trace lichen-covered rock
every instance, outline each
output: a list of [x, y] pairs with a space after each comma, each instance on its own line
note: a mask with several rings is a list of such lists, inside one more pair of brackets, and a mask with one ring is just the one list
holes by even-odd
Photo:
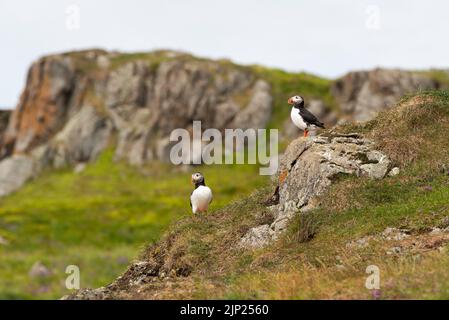
[[12, 112], [10, 111], [12, 110], [0, 110], [0, 145], [2, 145], [3, 141], [4, 134], [8, 125], [9, 119]]
[[273, 231], [268, 224], [266, 224], [251, 229], [248, 233], [246, 233], [244, 237], [241, 239], [240, 244], [243, 247], [250, 247], [254, 248], [266, 246], [271, 238], [274, 232]]
[[243, 238], [248, 247], [259, 247], [278, 237], [287, 227], [291, 218], [299, 212], [305, 212], [319, 205], [318, 200], [320, 196], [324, 195], [338, 175], [345, 174], [360, 176], [367, 176], [374, 179], [382, 179], [389, 171], [391, 162], [386, 155], [374, 149], [374, 143], [356, 134], [350, 134], [342, 135], [336, 134], [328, 137], [324, 136], [319, 136], [311, 139], [299, 138], [293, 141], [287, 148], [280, 162], [278, 180], [279, 203], [276, 208], [275, 220], [269, 227], [261, 226], [250, 230]]

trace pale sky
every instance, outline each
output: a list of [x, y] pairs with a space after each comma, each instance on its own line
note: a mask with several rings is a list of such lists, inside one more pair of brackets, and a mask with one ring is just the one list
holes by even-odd
[[379, 66], [411, 69], [440, 68], [449, 68], [449, 0], [420, 1], [416, 0], [296, 0], [171, 0], [161, 1], [127, 0], [0, 0], [0, 107], [14, 107], [23, 88], [27, 70], [31, 62], [46, 54], [71, 50], [98, 47], [110, 50], [131, 51], [146, 51], [163, 48], [187, 51], [196, 55], [213, 58], [227, 58], [242, 64], [261, 64], [293, 71], [305, 71], [331, 78], [337, 77], [351, 70], [370, 69]]

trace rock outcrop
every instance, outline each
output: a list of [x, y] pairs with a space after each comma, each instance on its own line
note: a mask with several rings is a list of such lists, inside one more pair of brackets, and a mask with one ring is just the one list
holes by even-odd
[[328, 136], [318, 136], [312, 139], [300, 138], [293, 141], [287, 148], [280, 162], [277, 192], [278, 204], [271, 207], [275, 218], [274, 222], [269, 225], [263, 225], [252, 229], [241, 239], [241, 245], [245, 247], [262, 247], [278, 237], [287, 227], [291, 218], [299, 212], [303, 213], [318, 206], [319, 197], [325, 194], [331, 185], [334, 179], [340, 175], [348, 175], [365, 176], [375, 179], [380, 179], [386, 176], [391, 170], [391, 162], [387, 156], [381, 152], [374, 149], [374, 143], [356, 134], [332, 134]]
[[[0, 195], [5, 195], [17, 189], [27, 180], [46, 167], [60, 167], [90, 162], [112, 141], [116, 141], [116, 159], [123, 159], [132, 164], [139, 165], [155, 159], [168, 161], [170, 147], [169, 136], [172, 130], [179, 128], [190, 130], [193, 120], [201, 121], [203, 130], [210, 128], [264, 128], [270, 118], [272, 105], [271, 90], [267, 82], [258, 78], [249, 68], [239, 67], [227, 62], [199, 59], [183, 53], [161, 51], [137, 56], [93, 50], [44, 57], [32, 64], [28, 74], [25, 88], [0, 141]], [[27, 170], [17, 170], [26, 166]]]
[[11, 111], [9, 110], [0, 110], [0, 145], [1, 145], [3, 140], [4, 134], [8, 125], [9, 120], [11, 113]]
[[[225, 128], [264, 128], [269, 119], [271, 112], [271, 100], [270, 87], [265, 81], [256, 79], [251, 73], [235, 69], [228, 70], [219, 63], [208, 61], [195, 61], [172, 60], [161, 63], [155, 71], [153, 65], [140, 61], [126, 64], [111, 73], [105, 92], [105, 106], [112, 119], [114, 127], [119, 131], [116, 158], [128, 160], [131, 164], [140, 164], [150, 160], [159, 159], [166, 160], [168, 156], [168, 138], [171, 131], [177, 128], [190, 129], [194, 120], [200, 120], [203, 129], [214, 128], [221, 130]], [[239, 96], [244, 98], [239, 100]]]
[[3, 196], [15, 191], [19, 188], [29, 179], [33, 177], [36, 171], [36, 165], [35, 161], [31, 156], [21, 155], [14, 155], [11, 157], [9, 157], [0, 162], [0, 196]]
[[41, 59], [33, 64], [28, 72], [26, 84], [19, 103], [13, 112], [6, 131], [2, 148], [2, 157], [17, 153], [24, 153], [29, 151], [40, 144], [48, 141], [57, 131], [61, 129], [72, 108], [78, 107], [75, 97], [80, 97], [76, 93], [76, 89], [81, 90], [80, 79], [77, 79], [75, 71], [74, 62], [69, 57], [63, 56], [56, 56]]
[[417, 92], [421, 90], [437, 89], [441, 86], [438, 82], [425, 75], [417, 73], [399, 70], [376, 69], [371, 71], [365, 71], [351, 72], [334, 82], [331, 90], [333, 95], [340, 106], [343, 115], [346, 115], [350, 120], [361, 121], [371, 120], [380, 111], [385, 110], [393, 106], [404, 95]]

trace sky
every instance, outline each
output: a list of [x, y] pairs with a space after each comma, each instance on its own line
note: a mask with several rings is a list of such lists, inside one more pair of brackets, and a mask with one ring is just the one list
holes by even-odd
[[183, 50], [202, 57], [217, 58], [227, 58], [242, 64], [260, 64], [292, 71], [305, 71], [329, 78], [335, 78], [349, 71], [382, 67], [412, 69], [449, 68], [449, 0], [420, 1], [416, 0], [236, 0], [169, 0], [163, 1], [125, 0], [0, 0], [0, 107], [14, 107], [24, 86], [26, 73], [31, 63], [40, 57], [47, 54], [94, 47], [127, 52], [166, 49]]

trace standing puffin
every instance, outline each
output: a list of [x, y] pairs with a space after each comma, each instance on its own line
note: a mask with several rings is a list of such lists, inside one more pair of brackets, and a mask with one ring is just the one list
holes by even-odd
[[315, 115], [314, 115], [304, 107], [304, 99], [300, 96], [294, 96], [288, 99], [288, 104], [293, 106], [291, 110], [291, 117], [292, 121], [299, 129], [304, 130], [304, 137], [308, 136], [309, 129], [314, 126], [314, 127], [318, 127], [325, 128], [323, 123], [318, 120]]
[[197, 173], [192, 174], [191, 179], [192, 183], [194, 184], [195, 188], [191, 194], [190, 199], [190, 205], [194, 214], [198, 212], [206, 212], [210, 203], [211, 203], [213, 197], [212, 192], [210, 188], [206, 186], [204, 177], [201, 173], [197, 172]]

